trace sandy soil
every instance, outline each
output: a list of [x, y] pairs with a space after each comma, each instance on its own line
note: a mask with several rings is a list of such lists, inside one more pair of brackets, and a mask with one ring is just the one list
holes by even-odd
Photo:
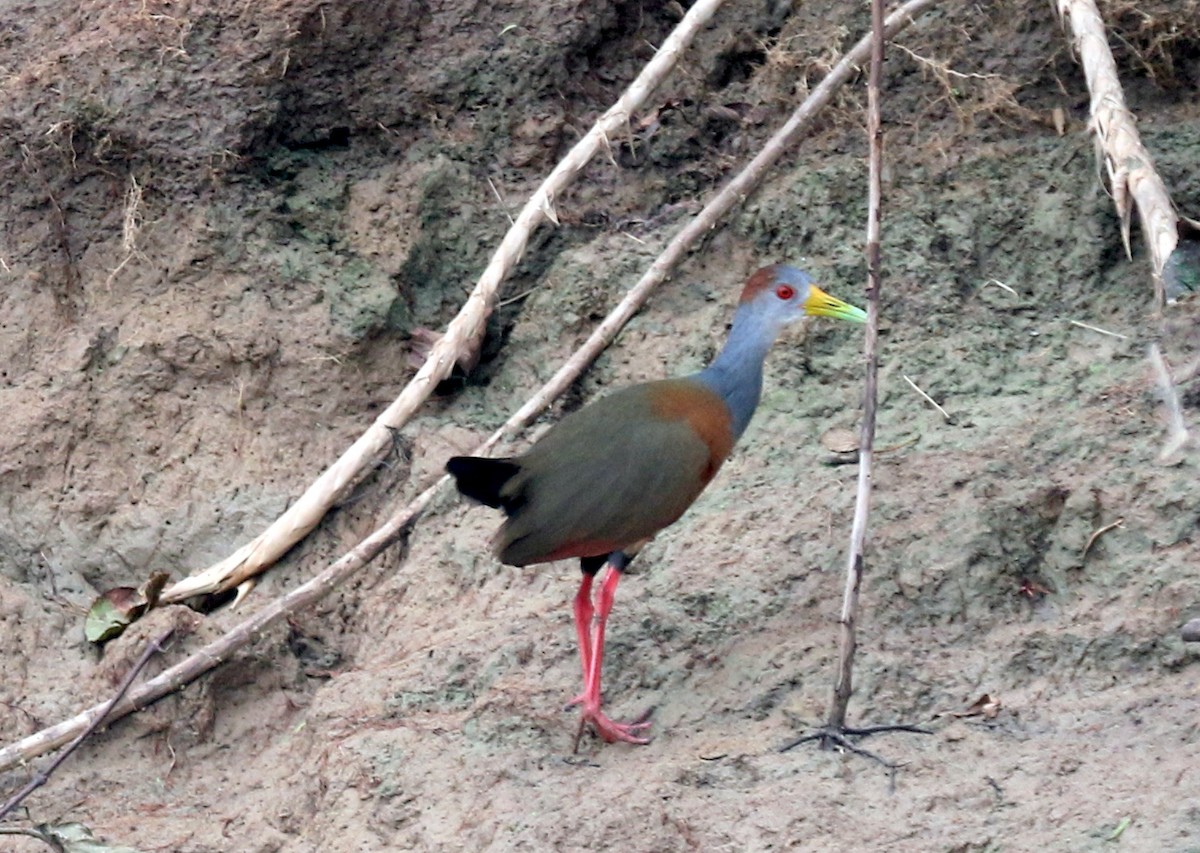
[[[1152, 340], [1182, 369], [1198, 357], [1200, 309], [1194, 300], [1155, 316], [1145, 257], [1127, 260], [1086, 132], [1087, 95], [1049, 4], [1024, 0], [995, 9], [947, 4], [901, 38], [888, 63], [884, 327], [878, 461], [852, 723], [923, 722], [934, 735], [892, 735], [866, 744], [904, 767], [895, 775], [860, 757], [782, 745], [826, 716], [856, 470], [833, 461], [819, 436], [858, 423], [862, 337], [852, 328], [821, 323], [773, 352], [762, 408], [733, 458], [693, 510], [648, 547], [621, 588], [610, 635], [605, 694], [618, 719], [654, 707], [655, 742], [642, 749], [587, 740], [572, 754], [575, 715], [561, 710], [579, 678], [569, 605], [579, 573], [570, 562], [521, 571], [496, 564], [486, 549], [498, 517], [446, 493], [409, 536], [345, 586], [198, 683], [96, 736], [35, 795], [12, 826], [79, 821], [108, 843], [145, 851], [587, 850], [1199, 851], [1200, 659], [1177, 635], [1200, 601], [1200, 483], [1196, 445], [1162, 463], [1165, 425], [1144, 353]], [[673, 8], [618, 2], [486, 6], [301, 0], [71, 4], [10, 2], [0, 40], [0, 182], [0, 739], [7, 744], [109, 695], [146, 637], [168, 622], [189, 628], [168, 662], [224, 632], [242, 613], [160, 609], [101, 651], [83, 640], [83, 612], [98, 591], [166, 570], [179, 577], [225, 555], [272, 520], [370, 421], [411, 376], [420, 332], [449, 320], [526, 194], [619, 92], [675, 23]], [[402, 435], [396, 455], [257, 587], [247, 610], [309, 578], [497, 425], [556, 369], [703, 199], [744, 161], [866, 23], [858, 4], [819, 2], [727, 7], [634, 127], [558, 204], [562, 227], [539, 234], [507, 288], [479, 369], [447, 383]], [[859, 81], [726, 227], [713, 235], [545, 421], [616, 386], [698, 368], [720, 345], [738, 282], [764, 261], [803, 262], [834, 293], [861, 302], [865, 170]], [[1178, 205], [1200, 213], [1200, 41], [1194, 4], [1106, 4], [1131, 102]], [[1186, 416], [1200, 423], [1200, 384], [1182, 384]], [[1, 837], [13, 853], [48, 849], [30, 838]], [[984, 694], [999, 704], [987, 715], [961, 716]], [[0, 774], [0, 792], [29, 778], [24, 767]], [[906, 379], [933, 395], [952, 419], [921, 401]]]

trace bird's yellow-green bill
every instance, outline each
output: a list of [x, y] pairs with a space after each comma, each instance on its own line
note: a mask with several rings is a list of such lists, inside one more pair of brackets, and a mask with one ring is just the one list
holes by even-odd
[[817, 287], [810, 284], [808, 297], [803, 305], [808, 315], [829, 317], [858, 323], [865, 323], [867, 319], [865, 311], [829, 295]]

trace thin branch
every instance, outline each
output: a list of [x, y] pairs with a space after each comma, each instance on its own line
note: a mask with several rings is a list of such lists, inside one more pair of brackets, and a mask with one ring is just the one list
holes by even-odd
[[265, 570], [308, 534], [356, 481], [372, 468], [391, 444], [391, 431], [404, 425], [457, 363], [471, 364], [476, 359], [487, 319], [494, 306], [499, 286], [518, 262], [533, 232], [545, 220], [557, 221], [553, 201], [571, 183], [598, 151], [602, 150], [609, 135], [621, 129], [676, 64], [680, 56], [724, 0], [697, 0], [632, 84], [561, 161], [531, 197], [500, 244], [459, 314], [453, 319], [414, 378], [357, 441], [319, 477], [293, 505], [265, 531], [220, 562], [169, 587], [162, 595], [163, 604], [176, 603], [194, 596], [232, 589]]
[[81, 744], [102, 724], [108, 719], [113, 710], [125, 695], [141, 671], [155, 654], [161, 651], [174, 633], [173, 627], [147, 643], [141, 654], [125, 676], [113, 697], [98, 709], [91, 721], [67, 748], [62, 751], [46, 768], [35, 776], [0, 808], [0, 821], [9, 814], [34, 791], [46, 783], [52, 775]]
[[1003, 281], [995, 278], [985, 281], [981, 288], [989, 286], [997, 286], [1014, 296], [1018, 296], [1019, 295], [1015, 289]]
[[511, 226], [515, 226], [516, 222], [510, 213], [508, 212], [507, 205], [496, 186], [491, 177], [487, 177], [487, 182], [493, 194], [509, 222]]
[[[559, 371], [498, 430], [473, 452], [479, 454], [495, 446], [506, 434], [529, 423], [578, 376], [644, 302], [653, 288], [703, 235], [708, 233], [721, 215], [747, 196], [788, 146], [796, 140], [838, 88], [852, 77], [856, 67], [870, 54], [870, 37], [866, 36], [845, 56], [758, 155], [669, 245], [647, 273]], [[107, 716], [110, 721], [150, 704], [220, 665], [253, 639], [285, 617], [315, 603], [372, 560], [383, 548], [398, 539], [450, 479], [444, 475], [345, 555], [310, 580], [272, 602], [184, 660], [137, 687]], [[101, 710], [94, 707], [0, 750], [0, 772], [66, 743]], [[936, 0], [910, 0], [889, 16], [884, 27], [889, 38], [902, 29]]]
[[880, 96], [885, 39], [882, 0], [871, 0], [872, 32], [871, 59], [868, 87], [867, 131], [869, 144], [868, 209], [866, 237], [867, 285], [867, 322], [864, 345], [866, 367], [857, 488], [839, 633], [839, 661], [826, 730], [839, 731], [845, 729], [848, 706], [853, 687], [853, 663], [857, 645], [856, 632], [860, 593], [864, 572], [865, 538], [870, 506], [872, 466], [877, 403], [879, 296], [882, 281], [881, 264], [882, 131]]

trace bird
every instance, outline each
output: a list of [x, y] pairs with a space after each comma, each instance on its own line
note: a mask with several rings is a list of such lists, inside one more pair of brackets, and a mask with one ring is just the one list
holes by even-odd
[[[507, 458], [454, 456], [445, 465], [462, 496], [503, 511], [507, 517], [493, 540], [495, 555], [505, 564], [518, 567], [571, 558], [579, 559], [582, 577], [572, 608], [583, 674], [583, 689], [567, 704], [582, 706], [575, 748], [589, 723], [604, 741], [648, 744], [649, 713], [630, 723], [614, 722], [602, 711], [601, 676], [606, 629], [620, 577], [643, 546], [661, 530], [678, 520], [710, 483], [749, 424], [761, 397], [765, 356], [785, 327], [808, 314], [864, 324], [867, 313], [822, 291], [805, 270], [778, 263], [755, 271], [744, 283], [725, 344], [708, 367], [690, 375], [637, 384], [604, 396], [561, 419], [523, 454]], [[593, 582], [606, 566], [606, 570], [593, 597]]]

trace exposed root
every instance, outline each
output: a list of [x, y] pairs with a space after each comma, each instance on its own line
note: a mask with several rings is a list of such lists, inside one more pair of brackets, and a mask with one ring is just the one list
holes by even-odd
[[786, 752], [806, 743], [817, 742], [823, 750], [839, 749], [864, 757], [883, 766], [893, 773], [905, 765], [893, 762], [874, 752], [858, 745], [851, 738], [864, 738], [883, 733], [904, 732], [923, 734], [934, 734], [931, 730], [911, 724], [892, 724], [863, 727], [847, 727], [825, 726], [812, 733], [799, 737], [779, 748], [779, 752]]

